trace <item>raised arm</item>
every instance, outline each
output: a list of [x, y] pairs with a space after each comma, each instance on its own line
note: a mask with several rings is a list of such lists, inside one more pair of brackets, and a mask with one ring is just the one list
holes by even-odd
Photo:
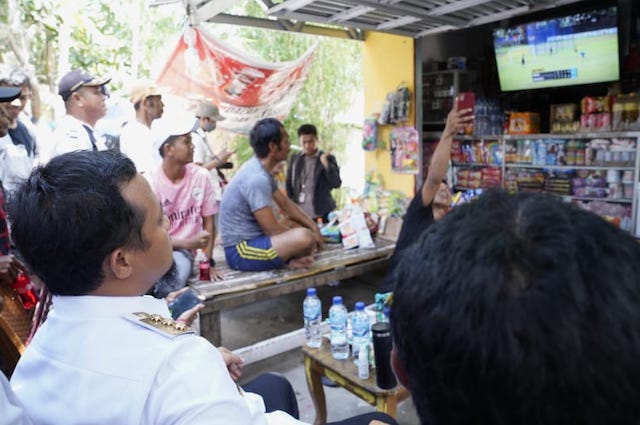
[[445, 177], [449, 165], [453, 136], [467, 123], [473, 120], [472, 108], [462, 110], [458, 110], [458, 99], [455, 98], [452, 110], [448, 113], [446, 124], [440, 140], [431, 159], [427, 176], [422, 187], [422, 195], [423, 205], [427, 206], [432, 202], [440, 185]]
[[328, 182], [331, 189], [339, 188], [341, 185], [340, 170], [335, 157], [329, 152], [324, 152], [320, 157], [321, 164], [323, 165], [325, 174]]

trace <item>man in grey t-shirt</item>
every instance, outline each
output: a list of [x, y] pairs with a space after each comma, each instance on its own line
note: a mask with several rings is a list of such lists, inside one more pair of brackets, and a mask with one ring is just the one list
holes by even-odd
[[[252, 271], [263, 271], [287, 266], [291, 268], [308, 267], [313, 263], [312, 251], [323, 248], [323, 241], [316, 224], [294, 203], [285, 194], [279, 190], [271, 172], [279, 163], [287, 158], [290, 146], [289, 137], [283, 125], [277, 119], [267, 118], [257, 122], [250, 133], [250, 140], [255, 156], [244, 164], [225, 189], [220, 208], [220, 228], [227, 264], [234, 269]], [[275, 201], [288, 220], [276, 220], [272, 207]]]

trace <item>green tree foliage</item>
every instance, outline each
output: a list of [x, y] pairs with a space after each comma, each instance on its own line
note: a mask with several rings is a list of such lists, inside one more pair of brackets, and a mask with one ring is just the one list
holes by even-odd
[[[148, 8], [143, 0], [15, 0], [20, 12], [20, 24], [28, 41], [28, 57], [38, 79], [54, 93], [56, 89], [59, 54], [67, 54], [70, 66], [84, 68], [97, 75], [111, 75], [113, 89], [122, 88], [124, 78], [148, 78], [155, 74], [159, 52], [164, 52], [167, 46], [173, 46], [182, 30], [186, 18], [180, 4]], [[221, 40], [240, 39], [241, 47], [252, 55], [274, 63], [297, 59], [317, 43], [314, 61], [306, 82], [290, 114], [284, 122], [293, 143], [297, 145], [297, 129], [301, 124], [309, 122], [318, 126], [323, 149], [333, 149], [340, 163], [343, 153], [348, 125], [337, 121], [337, 116], [348, 110], [362, 85], [360, 65], [361, 43], [356, 41], [313, 36], [304, 34], [218, 24], [206, 24]], [[253, 16], [264, 17], [264, 13], [255, 0], [246, 0], [233, 7], [236, 12]], [[246, 137], [237, 136], [236, 141], [238, 166], [253, 154]], [[60, 39], [63, 27], [69, 29], [69, 52], [60, 52]], [[133, 75], [131, 58], [138, 54], [140, 64], [137, 75]], [[132, 37], [139, 30], [139, 42], [133, 46]], [[0, 46], [0, 54], [6, 52], [7, 46]]]
[[[284, 122], [293, 144], [297, 144], [297, 128], [304, 123], [312, 123], [317, 126], [323, 150], [332, 149], [340, 163], [343, 159], [349, 124], [337, 120], [338, 116], [346, 112], [362, 88], [361, 69], [361, 43], [356, 41], [281, 31], [266, 30], [261, 28], [243, 27], [237, 33], [245, 50], [253, 55], [272, 62], [284, 62], [297, 59], [317, 43], [313, 64], [307, 79], [291, 112]], [[242, 163], [253, 154], [246, 137], [237, 137], [237, 157]], [[245, 2], [243, 13], [256, 17], [264, 17], [264, 11], [254, 2]], [[221, 35], [223, 39], [230, 36]]]

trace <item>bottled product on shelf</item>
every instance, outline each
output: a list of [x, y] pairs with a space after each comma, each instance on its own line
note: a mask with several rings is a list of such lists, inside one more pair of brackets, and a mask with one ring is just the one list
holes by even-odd
[[349, 357], [349, 346], [347, 336], [347, 309], [343, 304], [341, 296], [333, 296], [333, 303], [329, 311], [331, 349], [332, 357], [336, 359], [345, 359]]
[[316, 288], [307, 288], [307, 294], [303, 302], [303, 307], [304, 325], [306, 341], [306, 345], [313, 348], [317, 348], [321, 346], [322, 330], [322, 316], [321, 301], [317, 295]]
[[455, 136], [452, 148], [452, 169], [449, 176], [455, 191], [471, 198], [489, 187], [501, 187], [511, 192], [524, 191], [537, 191], [551, 193], [602, 216], [625, 230], [638, 232], [636, 222], [640, 216], [635, 205], [635, 189], [639, 173], [636, 165], [639, 133], [629, 132], [599, 132], [593, 133], [501, 135], [481, 137], [477, 136]]
[[356, 302], [354, 311], [351, 317], [353, 342], [352, 346], [353, 348], [353, 355], [356, 360], [358, 358], [360, 346], [368, 346], [370, 339], [370, 326], [368, 314], [365, 311], [365, 306], [364, 302]]

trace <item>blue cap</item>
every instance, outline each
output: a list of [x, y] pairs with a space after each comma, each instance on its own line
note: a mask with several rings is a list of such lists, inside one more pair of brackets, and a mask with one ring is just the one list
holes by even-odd
[[21, 88], [19, 87], [0, 87], [0, 102], [9, 102], [17, 98], [21, 93]]
[[334, 296], [333, 299], [333, 304], [342, 304], [342, 297], [340, 296]]
[[307, 289], [307, 295], [310, 296], [316, 295], [316, 288], [312, 287]]
[[365, 306], [364, 302], [363, 302], [360, 301], [355, 303], [355, 309], [359, 311], [362, 310], [364, 310]]
[[84, 86], [90, 87], [93, 86], [102, 86], [110, 82], [111, 78], [98, 78], [83, 70], [79, 69], [75, 69], [64, 75], [60, 80], [58, 84], [58, 94], [66, 101], [71, 95], [75, 91]]

